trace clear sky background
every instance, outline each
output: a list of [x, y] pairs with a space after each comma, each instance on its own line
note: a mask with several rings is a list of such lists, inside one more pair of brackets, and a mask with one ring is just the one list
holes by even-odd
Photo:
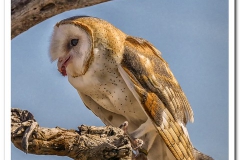
[[[95, 115], [84, 106], [76, 91], [69, 83], [66, 77], [62, 77], [57, 70], [56, 62], [51, 63], [48, 54], [50, 38], [55, 24], [62, 19], [78, 15], [87, 15], [101, 18], [108, 21], [129, 35], [145, 38], [153, 44], [161, 51], [164, 59], [168, 62], [173, 73], [177, 79], [186, 95], [191, 105], [194, 112], [195, 122], [187, 125], [191, 140], [194, 146], [199, 150], [211, 156], [217, 160], [224, 160], [228, 159], [228, 50], [228, 0], [184, 0], [186, 1], [172, 0], [168, 1], [164, 0], [115, 0], [90, 7], [69, 11], [53, 17], [30, 29], [12, 40], [11, 69], [11, 107], [29, 110], [42, 127], [50, 127], [59, 126], [68, 129], [75, 129], [82, 124], [100, 126], [104, 125]], [[67, 157], [47, 156], [38, 156], [24, 153], [16, 148], [12, 145], [11, 150], [12, 160], [18, 160], [22, 159], [27, 160], [67, 160]]]

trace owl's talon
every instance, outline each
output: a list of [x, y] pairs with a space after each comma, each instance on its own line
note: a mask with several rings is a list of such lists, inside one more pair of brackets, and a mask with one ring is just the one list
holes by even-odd
[[136, 150], [142, 147], [143, 143], [144, 143], [143, 140], [137, 138], [133, 140], [132, 144], [134, 144], [133, 147], [134, 150]]
[[137, 147], [133, 148], [134, 150], [133, 155], [133, 157], [134, 155], [133, 160], [148, 160], [147, 156], [148, 154], [147, 149], [146, 151], [143, 147], [142, 149], [143, 141], [140, 139], [135, 139], [134, 142], [136, 146]]
[[118, 127], [124, 131], [125, 132], [123, 133], [128, 135], [128, 130], [127, 132], [128, 125], [128, 121], [126, 121], [124, 122]]

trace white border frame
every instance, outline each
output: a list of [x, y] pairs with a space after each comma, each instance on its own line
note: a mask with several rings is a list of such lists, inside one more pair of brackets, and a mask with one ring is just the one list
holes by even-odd
[[11, 118], [10, 120], [11, 112], [10, 113], [11, 105], [11, 11], [10, 13], [11, 7], [11, 1], [7, 0], [3, 1], [1, 1], [2, 5], [0, 4], [2, 6], [2, 10], [0, 10], [6, 12], [0, 15], [5, 15], [4, 21], [5, 23], [4, 33], [1, 35], [4, 35], [4, 42], [6, 42], [1, 44], [4, 44], [4, 53], [3, 51], [4, 58], [1, 59], [5, 62], [2, 64], [5, 64], [4, 72], [5, 73], [1, 75], [4, 75], [4, 96], [1, 96], [5, 98], [4, 103], [4, 110], [2, 113], [5, 115], [1, 117], [3, 117], [6, 119], [1, 122], [4, 122], [4, 127], [0, 127], [0, 128], [4, 128], [5, 133], [4, 138], [2, 142], [4, 142], [5, 146], [3, 147], [4, 151], [4, 157], [1, 159], [7, 160], [11, 160], [11, 127]]
[[[10, 127], [10, 119], [11, 97], [11, 16], [10, 11], [11, 5], [11, 1], [7, 0], [3, 1], [0, 1], [0, 7], [1, 5], [0, 11], [3, 13], [0, 13], [1, 19], [4, 20], [4, 29], [1, 30], [4, 37], [2, 43], [2, 54], [0, 54], [1, 64], [2, 66], [0, 70], [1, 75], [4, 75], [4, 78], [0, 80], [2, 81], [1, 86], [4, 90], [0, 91], [0, 97], [4, 97], [2, 103], [4, 107], [0, 107], [4, 111], [0, 112], [0, 128], [4, 128], [4, 132], [0, 132], [1, 137], [1, 141], [3, 146], [4, 152], [1, 159], [10, 160], [11, 158], [11, 153], [10, 146], [11, 148]], [[235, 76], [234, 78], [235, 72], [235, 33], [235, 13], [237, 13], [237, 9], [235, 12], [235, 7], [237, 8], [239, 5], [233, 0], [229, 0], [229, 148], [228, 146], [229, 152], [229, 160], [232, 160], [237, 158], [235, 154], [235, 141], [237, 141], [235, 133], [236, 126], [238, 125], [238, 129], [240, 125], [239, 123], [236, 125], [235, 124], [235, 111], [239, 112], [240, 108], [235, 110], [235, 88], [239, 86], [235, 86]], [[240, 96], [236, 97], [240, 99]], [[240, 45], [238, 42], [238, 46]], [[239, 70], [236, 71], [240, 72]]]
[[235, 12], [236, 2], [233, 0], [229, 0], [229, 55], [229, 96], [229, 131], [229, 148], [228, 146], [229, 152], [229, 160], [233, 160], [236, 159], [235, 150], [236, 149], [235, 142], [236, 135], [235, 124], [235, 117], [236, 113], [235, 104], [235, 83], [235, 68], [235, 50], [235, 30], [235, 16], [236, 10]]

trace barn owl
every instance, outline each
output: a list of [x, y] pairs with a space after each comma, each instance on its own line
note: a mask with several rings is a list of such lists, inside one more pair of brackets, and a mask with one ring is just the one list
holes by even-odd
[[186, 126], [187, 122], [194, 122], [193, 112], [185, 95], [169, 67], [167, 63], [162, 57], [160, 51], [145, 39], [134, 37], [126, 34], [109, 23], [99, 18], [84, 16], [77, 16], [60, 21], [55, 25], [51, 40], [50, 49], [50, 55], [51, 61], [58, 60], [57, 64], [58, 70], [63, 76], [67, 76], [70, 83], [78, 92], [86, 107], [87, 107], [107, 125], [120, 126], [124, 121], [128, 122], [127, 130], [130, 136], [143, 141], [143, 145], [139, 148], [139, 153], [143, 153], [150, 160], [191, 160], [196, 159], [197, 155], [195, 150], [190, 140]]

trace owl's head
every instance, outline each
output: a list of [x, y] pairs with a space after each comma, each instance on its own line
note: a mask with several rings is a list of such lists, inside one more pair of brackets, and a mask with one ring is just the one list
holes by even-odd
[[86, 18], [84, 17], [71, 17], [71, 18], [63, 20], [55, 25], [54, 30], [52, 36], [50, 47], [50, 55], [51, 61], [59, 60], [58, 61], [58, 71], [65, 77], [68, 73], [72, 76], [77, 76], [82, 75], [86, 72], [89, 62], [91, 58], [92, 50], [93, 44], [92, 46], [92, 41], [93, 41], [91, 32], [87, 27], [80, 23], [76, 23], [82, 18]]
[[60, 73], [64, 76], [69, 75], [73, 77], [77, 77], [85, 74], [91, 64], [94, 54], [93, 50], [100, 44], [105, 48], [109, 49], [114, 50], [119, 53], [122, 48], [122, 44], [120, 45], [118, 44], [123, 42], [125, 38], [125, 34], [121, 31], [106, 21], [98, 18], [85, 16], [78, 16], [65, 19], [59, 22], [55, 25], [51, 41], [50, 48], [50, 56], [52, 61], [58, 60], [58, 69]]

